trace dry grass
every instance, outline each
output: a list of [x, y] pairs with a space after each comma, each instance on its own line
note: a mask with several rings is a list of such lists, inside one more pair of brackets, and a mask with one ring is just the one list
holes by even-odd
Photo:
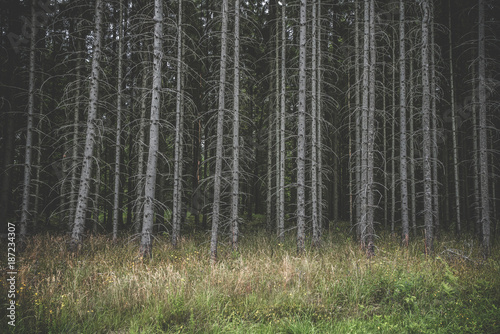
[[[166, 237], [159, 237], [154, 246], [154, 257], [147, 261], [139, 261], [137, 244], [124, 239], [114, 245], [105, 236], [89, 237], [78, 257], [65, 251], [66, 238], [57, 236], [38, 236], [31, 238], [27, 249], [19, 259], [17, 322], [16, 331], [22, 333], [30, 327], [30, 333], [65, 332], [86, 333], [235, 332], [349, 332], [454, 332], [475, 332], [480, 333], [500, 331], [500, 271], [498, 247], [494, 247], [494, 255], [484, 263], [475, 247], [470, 256], [476, 263], [448, 252], [440, 256], [424, 256], [421, 251], [421, 241], [415, 241], [407, 248], [402, 248], [389, 235], [379, 240], [376, 257], [370, 259], [345, 235], [328, 235], [321, 250], [308, 250], [304, 256], [296, 256], [293, 238], [281, 245], [259, 233], [243, 240], [240, 254], [221, 244], [220, 261], [215, 265], [210, 265], [208, 245], [203, 238], [188, 238], [183, 240], [179, 248], [173, 250]], [[436, 246], [436, 255], [448, 248], [470, 252], [467, 244], [444, 240]], [[6, 297], [5, 279], [0, 292]]]

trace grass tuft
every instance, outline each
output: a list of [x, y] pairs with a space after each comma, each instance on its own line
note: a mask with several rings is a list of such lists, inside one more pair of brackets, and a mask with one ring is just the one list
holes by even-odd
[[[492, 249], [492, 255], [486, 262], [482, 259], [480, 249], [469, 242], [457, 242], [445, 237], [437, 243], [434, 257], [422, 255], [423, 240], [414, 240], [407, 249], [399, 246], [397, 240], [386, 234], [377, 241], [376, 257], [369, 259], [349, 237], [338, 232], [326, 236], [321, 249], [308, 249], [304, 255], [297, 256], [293, 237], [288, 239], [282, 245], [261, 233], [242, 238], [239, 253], [221, 245], [220, 260], [215, 266], [210, 264], [208, 244], [199, 237], [184, 238], [178, 248], [172, 248], [167, 237], [160, 237], [155, 241], [153, 259], [139, 262], [137, 245], [124, 239], [113, 245], [106, 236], [92, 236], [86, 240], [78, 257], [66, 252], [66, 237], [45, 235], [32, 237], [25, 251], [17, 257], [18, 275], [16, 285], [16, 327], [9, 330], [16, 333], [278, 333], [500, 333], [500, 251], [497, 244]], [[5, 276], [1, 283], [0, 294], [5, 299], [8, 289]], [[6, 259], [2, 259], [2, 268], [6, 266]], [[1, 317], [6, 320], [5, 307]]]

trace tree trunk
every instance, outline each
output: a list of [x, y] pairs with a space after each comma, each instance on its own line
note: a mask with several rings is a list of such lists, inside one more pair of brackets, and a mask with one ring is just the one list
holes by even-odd
[[361, 214], [361, 165], [362, 153], [362, 117], [360, 79], [361, 81], [360, 70], [360, 65], [359, 58], [360, 60], [359, 29], [359, 4], [358, 0], [355, 0], [355, 164], [355, 218], [356, 234], [359, 240], [361, 240], [361, 221], [362, 223]]
[[363, 44], [363, 62], [362, 85], [362, 96], [361, 119], [361, 165], [360, 200], [360, 237], [361, 248], [365, 250], [367, 239], [367, 214], [368, 172], [368, 125], [369, 103], [369, 79], [370, 57], [369, 58], [370, 27], [369, 23], [370, 15], [369, 11], [370, 7], [370, 0], [364, 0], [364, 21]]
[[25, 150], [24, 172], [23, 183], [23, 189], [21, 215], [20, 228], [20, 240], [24, 242], [28, 229], [28, 222], [30, 214], [30, 200], [32, 159], [34, 106], [35, 100], [35, 73], [36, 39], [36, 24], [35, 1], [32, 1], [31, 10], [32, 21], [31, 24], [29, 68], [28, 108], [27, 113], [26, 139]]
[[422, 71], [422, 117], [423, 139], [423, 155], [424, 209], [425, 241], [425, 250], [426, 254], [430, 254], [433, 249], [433, 222], [432, 199], [432, 177], [431, 154], [431, 125], [430, 87], [429, 76], [430, 72], [429, 67], [429, 34], [428, 27], [430, 19], [429, 14], [429, 5], [428, 0], [423, 0], [421, 4], [423, 12], [422, 23], [422, 47], [421, 51]]
[[102, 29], [101, 25], [103, 8], [103, 0], [96, 0], [95, 17], [95, 29], [93, 45], [92, 67], [91, 71], [90, 82], [89, 105], [88, 110], [86, 136], [81, 174], [74, 223], [71, 238], [71, 242], [70, 249], [75, 250], [81, 244], [85, 226], [85, 222], [92, 169], [93, 156], [96, 137], [96, 126], [95, 121], [97, 117], [97, 108], [100, 70], [99, 72], [101, 49], [101, 41]]
[[317, 159], [317, 118], [317, 84], [318, 80], [317, 75], [317, 55], [318, 57], [317, 48], [317, 5], [316, 0], [313, 0], [312, 5], [312, 55], [311, 64], [312, 70], [311, 77], [312, 75], [311, 94], [311, 144], [311, 207], [312, 229], [312, 242], [313, 246], [318, 247], [320, 246], [320, 242], [318, 226], [318, 183], [317, 176], [318, 172]]
[[474, 218], [473, 216], [475, 234], [476, 234], [478, 238], [481, 238], [482, 232], [481, 219], [480, 196], [480, 178], [479, 155], [479, 149], [477, 110], [477, 103], [478, 99], [477, 92], [477, 82], [475, 66], [472, 66], [472, 109], [472, 134], [473, 138], [472, 143], [473, 147], [472, 151], [473, 157], [473, 185], [474, 192], [473, 196]]
[[437, 98], [436, 94], [437, 90], [436, 83], [435, 58], [434, 29], [434, 6], [432, 1], [430, 4], [430, 29], [431, 27], [430, 36], [431, 40], [430, 45], [431, 60], [430, 65], [430, 88], [431, 96], [430, 94], [431, 102], [431, 132], [432, 138], [431, 151], [432, 173], [433, 215], [434, 222], [435, 237], [438, 237], [440, 232], [440, 221], [439, 198], [438, 166], [438, 155], [439, 153], [437, 143]]
[[395, 233], [395, 221], [396, 199], [396, 165], [395, 167], [396, 159], [395, 155], [396, 147], [395, 141], [396, 137], [396, 128], [395, 130], [396, 122], [396, 69], [397, 65], [396, 58], [396, 35], [394, 32], [393, 36], [392, 59], [393, 60], [392, 67], [393, 68], [392, 75], [392, 103], [391, 136], [392, 134], [391, 141], [391, 217], [391, 233]]
[[159, 127], [161, 100], [162, 78], [162, 66], [163, 51], [162, 47], [163, 31], [163, 15], [162, 0], [155, 0], [154, 15], [155, 26], [154, 27], [154, 46], [153, 69], [153, 76], [152, 93], [150, 123], [149, 146], [144, 193], [144, 205], [143, 222], [140, 247], [140, 254], [143, 258], [152, 256], [152, 235], [154, 215], [155, 188], [156, 184], [157, 166], [157, 161], [159, 146]]
[[450, 78], [450, 84], [452, 123], [452, 133], [453, 155], [454, 186], [455, 190], [455, 196], [456, 224], [456, 233], [460, 238], [461, 232], [461, 220], [460, 189], [459, 179], [460, 180], [458, 161], [457, 124], [455, 97], [453, 54], [452, 24], [451, 9], [451, 0], [449, 0], [448, 3], [449, 11], [448, 16], [449, 28], [449, 56]]
[[322, 64], [321, 32], [321, 0], [318, 0], [317, 23], [317, 50], [318, 54], [317, 67], [317, 104], [317, 108], [316, 112], [317, 118], [317, 166], [318, 174], [317, 178], [318, 188], [318, 199], [317, 197], [318, 205], [318, 235], [320, 242], [322, 237], [323, 211], [323, 184], [322, 169], [323, 167], [322, 144], [322, 81], [323, 81], [321, 68]]
[[136, 177], [137, 182], [135, 187], [136, 193], [136, 198], [134, 208], [134, 229], [135, 233], [139, 233], [141, 231], [142, 223], [141, 225], [144, 199], [143, 201], [144, 185], [144, 154], [145, 138], [146, 116], [146, 103], [147, 95], [146, 89], [148, 72], [146, 66], [144, 66], [142, 78], [142, 83], [141, 87], [144, 91], [141, 95], [141, 112], [139, 122], [139, 127], [137, 145], [137, 155], [138, 159]]
[[407, 155], [406, 106], [406, 64], [405, 33], [405, 4], [404, 0], [400, 0], [400, 21], [399, 25], [400, 61], [400, 171], [401, 193], [401, 209], [402, 233], [403, 243], [408, 247], [409, 233], [408, 202], [407, 175]]
[[478, 54], [479, 58], [478, 73], [479, 78], [478, 87], [479, 122], [479, 164], [480, 186], [480, 204], [482, 232], [482, 238], [483, 256], [487, 258], [490, 254], [490, 217], [489, 179], [487, 143], [487, 115], [486, 78], [485, 39], [485, 23], [484, 0], [479, 0], [479, 6], [478, 44]]
[[183, 48], [183, 31], [182, 26], [183, 22], [182, 17], [182, 0], [178, 0], [178, 23], [177, 32], [178, 36], [177, 45], [177, 73], [176, 78], [177, 82], [176, 103], [176, 120], [174, 158], [174, 184], [173, 195], [172, 224], [172, 236], [171, 241], [173, 246], [176, 247], [180, 238], [180, 228], [182, 217], [182, 172], [183, 138], [183, 101], [184, 97], [182, 84], [183, 68], [182, 52]]
[[117, 98], [117, 113], [116, 128], [115, 151], [114, 189], [113, 210], [113, 241], [116, 241], [118, 236], [118, 230], [120, 207], [120, 172], [121, 150], [122, 113], [122, 89], [123, 71], [122, 64], [123, 42], [123, 1], [120, 0], [120, 20], [118, 24], [119, 28], [118, 50], [118, 59]]
[[225, 97], [226, 75], [227, 60], [228, 8], [228, 0], [223, 0], [222, 5], [222, 23], [221, 46], [220, 69], [218, 105], [217, 128], [216, 155], [215, 157], [216, 163], [214, 177], [214, 193], [212, 217], [212, 226], [211, 237], [210, 254], [212, 263], [217, 262], [217, 242], [220, 214], [221, 192], [222, 162], [223, 164], [223, 145], [224, 129]]
[[416, 190], [415, 167], [415, 154], [414, 131], [414, 81], [413, 59], [410, 57], [409, 61], [410, 65], [409, 75], [410, 75], [409, 85], [410, 99], [409, 103], [410, 123], [410, 144], [409, 142], [410, 150], [410, 170], [411, 200], [411, 224], [413, 235], [415, 238], [417, 229], [416, 224], [417, 209], [416, 202]]
[[306, 48], [307, 0], [300, 0], [300, 24], [299, 47], [299, 80], [298, 103], [298, 125], [297, 148], [297, 250], [299, 254], [305, 252], [305, 160], [306, 154], [305, 150], [306, 124]]
[[284, 232], [285, 210], [285, 147], [286, 139], [285, 135], [286, 115], [286, 5], [285, 0], [282, 0], [281, 15], [281, 76], [280, 99], [280, 146], [279, 169], [279, 195], [280, 201], [278, 207], [278, 238], [280, 243], [284, 243]]
[[79, 126], [80, 108], [81, 86], [81, 52], [80, 54], [81, 46], [79, 41], [75, 44], [77, 44], [76, 78], [76, 85], [75, 100], [73, 124], [72, 154], [71, 173], [71, 187], [69, 209], [69, 230], [71, 230], [75, 218], [75, 214], [77, 203], [77, 193], [75, 190], [77, 187], [78, 154], [79, 140]]
[[232, 240], [232, 247], [233, 251], [238, 250], [238, 233], [239, 189], [239, 153], [240, 149], [239, 144], [239, 76], [239, 57], [240, 45], [239, 36], [240, 14], [240, 0], [235, 0], [234, 27], [234, 69], [233, 98], [233, 148], [232, 185], [231, 208]]
[[376, 81], [375, 72], [376, 59], [375, 36], [375, 9], [374, 0], [370, 0], [370, 18], [369, 22], [370, 38], [370, 43], [369, 47], [370, 51], [369, 78], [369, 104], [367, 141], [368, 139], [367, 164], [367, 215], [366, 238], [367, 253], [368, 257], [374, 256], [374, 236], [375, 232], [374, 227], [374, 210], [375, 212], [374, 199], [375, 186], [374, 177], [374, 144], [376, 136], [375, 117], [376, 106], [375, 85]]

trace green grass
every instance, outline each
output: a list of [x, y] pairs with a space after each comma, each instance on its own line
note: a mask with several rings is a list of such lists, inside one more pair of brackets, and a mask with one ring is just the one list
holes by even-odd
[[[104, 236], [87, 238], [79, 257], [66, 252], [66, 238], [57, 236], [37, 236], [30, 239], [27, 249], [18, 256], [16, 327], [9, 329], [17, 333], [500, 333], [500, 248], [494, 244], [491, 258], [483, 261], [478, 248], [470, 248], [470, 242], [454, 241], [445, 237], [436, 244], [435, 256], [423, 256], [423, 240], [413, 240], [408, 248], [400, 247], [395, 237], [383, 236], [377, 242], [376, 256], [369, 260], [348, 235], [335, 232], [326, 236], [321, 250], [310, 249], [302, 256], [297, 256], [293, 237], [281, 245], [263, 233], [242, 238], [240, 252], [234, 254], [224, 242], [219, 245], [220, 262], [210, 265], [207, 236], [185, 238], [177, 250], [170, 247], [168, 236], [160, 236], [155, 240], [153, 259], [145, 261], [139, 261], [137, 240], [122, 239], [115, 245]], [[6, 306], [7, 286], [5, 276], [0, 289], [0, 298]], [[469, 259], [446, 252], [442, 253], [447, 248], [471, 254]], [[2, 306], [2, 328], [6, 328], [6, 308]], [[2, 268], [6, 267], [6, 255], [1, 260]]]

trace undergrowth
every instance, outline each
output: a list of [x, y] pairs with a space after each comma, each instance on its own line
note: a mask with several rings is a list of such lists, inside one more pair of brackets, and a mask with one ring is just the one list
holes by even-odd
[[[498, 245], [493, 245], [491, 257], [486, 261], [481, 258], [479, 249], [470, 242], [448, 240], [445, 235], [437, 243], [433, 256], [423, 255], [423, 240], [413, 240], [407, 248], [399, 245], [397, 239], [387, 235], [377, 240], [376, 255], [370, 260], [347, 235], [335, 232], [325, 236], [321, 249], [308, 249], [304, 255], [297, 256], [293, 237], [281, 244], [263, 232], [242, 238], [239, 252], [233, 252], [224, 242], [219, 245], [219, 262], [212, 266], [209, 260], [209, 246], [204, 237], [185, 237], [177, 249], [173, 249], [167, 236], [157, 236], [154, 245], [153, 258], [144, 262], [139, 259], [137, 242], [124, 238], [114, 245], [106, 236], [90, 236], [77, 256], [66, 251], [67, 238], [60, 236], [35, 236], [30, 238], [26, 250], [17, 256], [16, 327], [7, 326], [6, 307], [2, 307], [2, 327], [18, 333], [500, 333], [500, 251]], [[5, 269], [0, 291], [3, 306], [7, 305], [7, 275]], [[6, 269], [6, 255], [0, 263]]]

